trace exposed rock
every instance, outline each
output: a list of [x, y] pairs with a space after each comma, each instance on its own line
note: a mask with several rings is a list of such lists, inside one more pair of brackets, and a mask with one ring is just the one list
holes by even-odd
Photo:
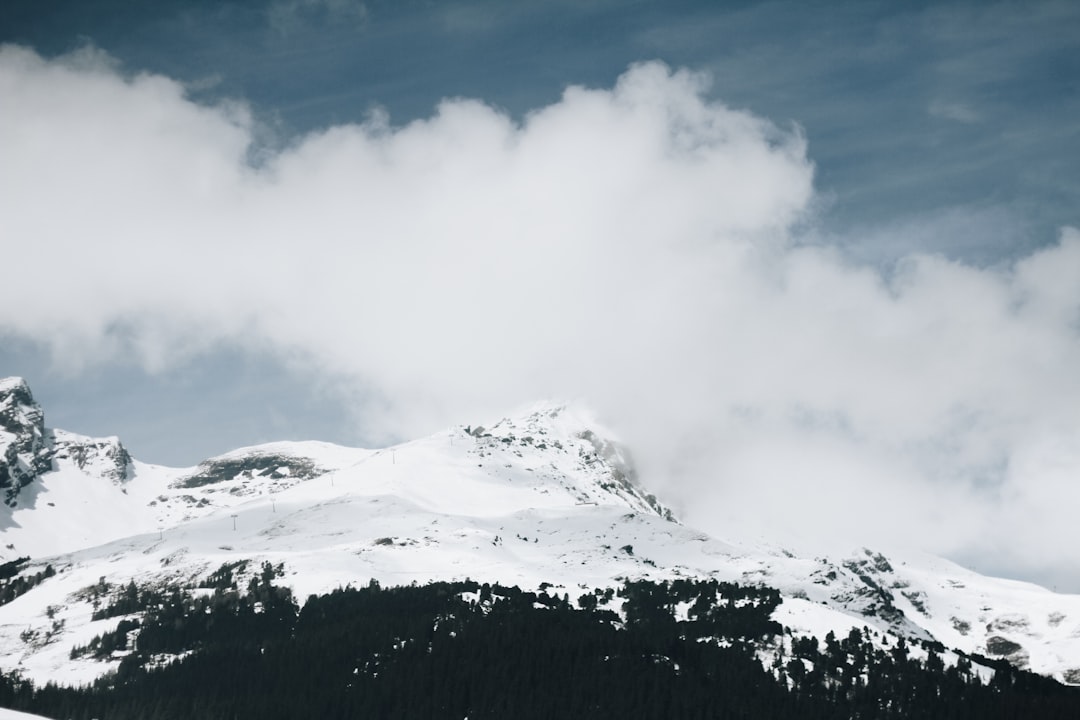
[[986, 625], [987, 633], [996, 632], [1026, 632], [1030, 624], [1028, 618], [1022, 615], [1016, 614], [1010, 614], [997, 617]]
[[996, 657], [1002, 657], [1018, 667], [1023, 668], [1028, 667], [1029, 661], [1029, 654], [1020, 644], [1001, 636], [992, 636], [987, 638], [986, 644], [987, 654]]
[[1023, 650], [1022, 646], [1017, 643], [1000, 636], [991, 636], [986, 641], [988, 654], [996, 656], [1008, 656], [1014, 654]]
[[130, 465], [132, 461], [130, 455], [117, 438], [91, 438], [55, 430], [53, 434], [53, 458], [57, 460], [70, 459], [78, 468], [86, 473], [108, 478], [116, 482], [121, 482], [127, 479]]
[[191, 488], [234, 480], [245, 476], [249, 478], [262, 477], [277, 479], [288, 477], [305, 480], [320, 476], [326, 472], [310, 459], [286, 454], [255, 452], [238, 456], [225, 456], [206, 460], [199, 465], [195, 472], [180, 479], [173, 485], [177, 487]]
[[5, 378], [0, 381], [0, 486], [4, 491], [4, 503], [12, 507], [16, 504], [20, 490], [52, 467], [52, 458], [44, 424], [44, 413], [40, 406], [35, 402], [29, 387], [22, 378]]

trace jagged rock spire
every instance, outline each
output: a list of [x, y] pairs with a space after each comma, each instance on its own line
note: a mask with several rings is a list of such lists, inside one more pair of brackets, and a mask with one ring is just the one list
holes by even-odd
[[0, 486], [5, 504], [13, 506], [21, 489], [45, 472], [51, 469], [52, 459], [44, 422], [44, 412], [36, 402], [26, 381], [18, 377], [0, 379]]

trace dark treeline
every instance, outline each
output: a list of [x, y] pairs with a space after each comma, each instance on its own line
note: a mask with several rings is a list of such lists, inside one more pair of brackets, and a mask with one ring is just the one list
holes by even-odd
[[[576, 598], [473, 582], [435, 583], [423, 586], [346, 588], [307, 600], [301, 611], [288, 590], [274, 584], [282, 569], [266, 564], [242, 587], [235, 579], [245, 568], [227, 565], [208, 579], [204, 590], [113, 588], [103, 618], [138, 605], [139, 618], [125, 617], [120, 627], [71, 653], [104, 658], [116, 652], [127, 653], [117, 672], [88, 688], [35, 687], [11, 677], [0, 678], [0, 704], [57, 718], [114, 720], [348, 718], [512, 718], [794, 718], [831, 720], [843, 718], [1044, 718], [1080, 718], [1080, 697], [1055, 682], [999, 663], [993, 681], [980, 683], [968, 659], [945, 666], [943, 648], [876, 647], [865, 632], [782, 643], [783, 629], [770, 618], [781, 597], [776, 590], [707, 581], [628, 582], [617, 592], [625, 622], [610, 609], [616, 590], [595, 591]], [[186, 651], [193, 651], [168, 665], [157, 660]]]
[[21, 557], [16, 560], [0, 563], [0, 605], [6, 604], [25, 593], [45, 580], [55, 575], [55, 571], [51, 565], [47, 565], [45, 569], [32, 575], [19, 575], [29, 561], [30, 557]]

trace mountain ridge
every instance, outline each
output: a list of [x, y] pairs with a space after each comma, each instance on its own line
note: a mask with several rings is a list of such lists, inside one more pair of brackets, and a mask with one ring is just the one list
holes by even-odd
[[[1026, 583], [987, 578], [930, 556], [894, 556], [866, 549], [838, 558], [816, 557], [785, 548], [714, 537], [682, 525], [638, 484], [629, 453], [585, 416], [561, 404], [539, 404], [520, 417], [505, 418], [486, 427], [467, 425], [377, 451], [314, 442], [283, 442], [237, 449], [188, 468], [166, 468], [130, 459], [117, 439], [98, 440], [45, 429], [43, 411], [40, 428], [51, 466], [21, 487], [15, 507], [4, 510], [0, 542], [6, 562], [30, 556], [17, 572], [26, 577], [52, 566], [56, 573], [0, 609], [0, 669], [18, 669], [28, 677], [79, 685], [107, 672], [119, 662], [68, 657], [71, 647], [113, 627], [120, 619], [94, 621], [84, 589], [98, 582], [187, 582], [222, 565], [243, 560], [284, 565], [285, 581], [299, 598], [374, 579], [387, 585], [468, 578], [536, 588], [545, 583], [566, 591], [612, 586], [624, 579], [708, 578], [777, 587], [785, 598], [774, 617], [795, 632], [842, 635], [863, 625], [892, 636], [941, 642], [948, 647], [1004, 659], [1067, 682], [1080, 684], [1080, 596], [1059, 595]], [[5, 414], [33, 421], [19, 425], [28, 433], [38, 426], [33, 407]], [[24, 383], [4, 381], [0, 387], [25, 400]], [[0, 408], [15, 406], [0, 394]]]

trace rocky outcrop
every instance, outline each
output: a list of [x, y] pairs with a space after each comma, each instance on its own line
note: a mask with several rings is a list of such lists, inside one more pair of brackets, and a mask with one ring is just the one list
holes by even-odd
[[117, 437], [103, 438], [91, 438], [55, 429], [52, 433], [53, 459], [57, 461], [70, 460], [74, 465], [87, 474], [107, 478], [115, 482], [121, 482], [127, 479], [132, 459]]
[[214, 484], [224, 483], [239, 479], [265, 478], [275, 480], [290, 478], [297, 480], [307, 480], [325, 474], [325, 470], [319, 467], [309, 458], [267, 451], [253, 450], [243, 454], [235, 453], [203, 461], [194, 472], [181, 478], [174, 483], [174, 487], [193, 488]]
[[20, 490], [52, 468], [52, 457], [44, 422], [44, 412], [34, 400], [29, 387], [22, 378], [5, 378], [0, 381], [0, 488], [3, 492], [3, 502], [10, 506], [15, 506]]

